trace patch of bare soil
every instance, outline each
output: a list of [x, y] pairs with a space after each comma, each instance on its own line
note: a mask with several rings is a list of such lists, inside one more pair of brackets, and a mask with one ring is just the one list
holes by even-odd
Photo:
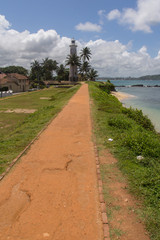
[[92, 136], [89, 103], [88, 87], [85, 83], [80, 89], [71, 99], [63, 110], [51, 123], [35, 142], [28, 151], [15, 166], [11, 171], [0, 183], [0, 239], [3, 240], [91, 240], [103, 240], [103, 233], [97, 185], [96, 166], [94, 147], [92, 141]]
[[2, 127], [0, 127], [1, 129], [10, 127], [12, 125], [8, 124]]
[[35, 109], [9, 109], [3, 112], [7, 113], [33, 113], [37, 110]]
[[104, 194], [106, 202], [106, 206], [108, 214], [111, 237], [112, 240], [148, 240], [150, 239], [146, 230], [145, 229], [144, 225], [139, 218], [136, 213], [138, 210], [138, 204], [139, 204], [129, 192], [128, 190], [127, 183], [117, 165], [117, 160], [113, 156], [108, 150], [102, 150], [100, 154], [101, 171], [103, 178], [103, 182]]
[[52, 98], [48, 97], [40, 97], [41, 100], [50, 100]]

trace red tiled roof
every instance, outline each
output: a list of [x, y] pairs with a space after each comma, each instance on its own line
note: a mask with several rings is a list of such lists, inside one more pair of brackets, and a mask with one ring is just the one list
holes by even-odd
[[15, 73], [6, 74], [9, 76], [9, 77], [18, 79], [19, 80], [27, 80], [29, 79], [25, 76], [21, 74]]
[[7, 75], [4, 73], [0, 73], [0, 79], [2, 79], [6, 77]]
[[3, 85], [9, 83], [16, 83], [14, 84], [19, 85], [17, 79], [14, 78], [13, 80], [13, 78], [5, 77], [2, 79], [0, 79], [0, 85]]

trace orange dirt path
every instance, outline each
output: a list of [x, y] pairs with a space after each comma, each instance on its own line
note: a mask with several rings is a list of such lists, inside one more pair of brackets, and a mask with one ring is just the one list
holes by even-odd
[[65, 107], [35, 142], [27, 152], [4, 179], [0, 184], [0, 240], [43, 240], [99, 240], [103, 239], [102, 222], [99, 207], [96, 168], [96, 164], [92, 139], [92, 134], [89, 102], [88, 87], [85, 83], [76, 94], [71, 99]]

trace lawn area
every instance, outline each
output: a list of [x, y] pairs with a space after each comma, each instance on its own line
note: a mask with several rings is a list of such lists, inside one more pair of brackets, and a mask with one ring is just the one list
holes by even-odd
[[[151, 122], [140, 110], [128, 109], [122, 106], [122, 104], [113, 96], [109, 92], [107, 85], [103, 85], [103, 83], [94, 83], [90, 82], [89, 87], [90, 95], [93, 100], [92, 109], [92, 113], [94, 121], [94, 131], [96, 138], [97, 144], [99, 148], [99, 152], [104, 148], [109, 150], [118, 160], [118, 166], [129, 183], [129, 191], [142, 203], [142, 207], [140, 213], [142, 220], [145, 224], [150, 234], [152, 240], [160, 240], [160, 136], [155, 131]], [[104, 165], [101, 165], [101, 169], [102, 179], [106, 179], [108, 173]], [[110, 138], [114, 141], [109, 141]], [[108, 190], [105, 188], [104, 192]]]
[[[50, 120], [56, 116], [56, 115], [79, 88], [79, 85], [69, 88], [53, 88], [53, 87], [35, 92], [31, 92], [19, 95], [4, 99], [0, 103], [0, 173], [4, 172], [10, 163], [31, 141]], [[29, 112], [33, 110], [33, 114]]]

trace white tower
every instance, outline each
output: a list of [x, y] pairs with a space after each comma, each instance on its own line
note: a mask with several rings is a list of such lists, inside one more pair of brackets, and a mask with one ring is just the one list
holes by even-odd
[[[70, 65], [69, 78], [70, 81], [76, 81], [78, 80], [77, 71], [77, 66], [75, 65]], [[75, 44], [75, 40], [73, 39], [71, 40], [70, 51], [70, 56], [76, 55], [77, 57], [77, 45]]]

